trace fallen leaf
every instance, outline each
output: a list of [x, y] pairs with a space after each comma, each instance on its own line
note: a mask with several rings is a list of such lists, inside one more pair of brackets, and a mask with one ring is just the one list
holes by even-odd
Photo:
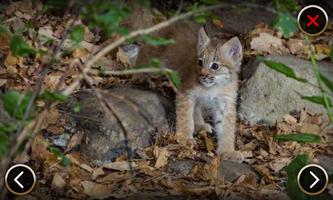
[[162, 147], [158, 147], [156, 146], [154, 150], [154, 154], [156, 158], [155, 168], [160, 168], [166, 165], [168, 161], [169, 153], [167, 149], [167, 148]]
[[52, 181], [51, 186], [52, 189], [56, 189], [57, 191], [62, 190], [65, 188], [66, 184], [66, 182], [62, 175], [60, 173], [56, 173], [53, 177]]
[[290, 157], [280, 157], [278, 158], [277, 158], [273, 160], [269, 163], [269, 167], [276, 173], [280, 172], [281, 170], [291, 162], [292, 158]]
[[81, 159], [79, 159], [77, 155], [73, 154], [66, 154], [66, 157], [74, 164], [78, 166], [82, 169], [83, 169], [88, 172], [92, 173], [93, 172], [93, 168], [92, 168], [88, 165], [84, 163]]
[[96, 168], [98, 169], [94, 169], [92, 175], [92, 180], [95, 180], [99, 177], [105, 174], [104, 170], [102, 169], [104, 168]]
[[285, 114], [283, 118], [285, 122], [287, 122], [289, 124], [296, 124], [297, 123], [297, 119], [292, 116], [288, 114]]
[[132, 161], [133, 162], [123, 161], [119, 161], [117, 162], [113, 162], [104, 164], [103, 167], [103, 168], [115, 170], [122, 171], [129, 171], [130, 169], [130, 164], [133, 169], [137, 167], [136, 163]]
[[83, 188], [83, 192], [90, 197], [94, 199], [104, 199], [108, 198], [112, 196], [113, 189], [111, 186], [107, 185], [99, 184], [89, 181], [82, 181], [81, 184]]
[[260, 33], [258, 37], [254, 37], [251, 42], [250, 45], [252, 50], [256, 51], [259, 53], [279, 54], [284, 54], [288, 53], [289, 50], [284, 46], [281, 39], [272, 35], [268, 33]]
[[74, 148], [78, 146], [81, 142], [83, 136], [82, 132], [78, 131], [71, 137], [71, 138], [69, 142], [65, 151], [65, 153], [67, 153], [73, 149]]

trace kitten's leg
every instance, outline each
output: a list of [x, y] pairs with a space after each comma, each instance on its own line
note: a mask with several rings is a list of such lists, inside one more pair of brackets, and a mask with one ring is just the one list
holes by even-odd
[[176, 97], [176, 136], [177, 142], [185, 144], [190, 141], [191, 142], [193, 142], [194, 122], [193, 116], [194, 112], [194, 104], [195, 106], [194, 100], [192, 96], [188, 94], [178, 94]]
[[204, 117], [202, 113], [202, 108], [198, 103], [195, 107], [194, 112], [194, 116], [195, 130], [196, 132], [200, 132], [204, 131], [205, 132], [212, 133], [213, 128], [212, 127], [210, 124], [205, 122]]
[[215, 122], [217, 137], [218, 144], [217, 153], [221, 156], [223, 160], [231, 160], [239, 162], [243, 162], [244, 158], [241, 152], [235, 150], [236, 128], [236, 106], [235, 102], [230, 102], [226, 101], [225, 108], [221, 110], [223, 110], [222, 120], [219, 120]]

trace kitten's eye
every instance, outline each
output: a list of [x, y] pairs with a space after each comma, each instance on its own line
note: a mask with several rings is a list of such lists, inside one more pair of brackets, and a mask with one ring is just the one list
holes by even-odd
[[198, 59], [198, 64], [201, 68], [203, 65], [203, 63], [202, 59]]
[[210, 68], [215, 71], [216, 70], [218, 70], [220, 66], [216, 63], [212, 63]]

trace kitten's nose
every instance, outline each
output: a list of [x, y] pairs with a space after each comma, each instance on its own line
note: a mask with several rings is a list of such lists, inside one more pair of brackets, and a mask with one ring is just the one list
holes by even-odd
[[210, 73], [209, 69], [206, 68], [202, 68], [201, 70], [201, 74], [202, 76], [206, 76], [210, 74]]

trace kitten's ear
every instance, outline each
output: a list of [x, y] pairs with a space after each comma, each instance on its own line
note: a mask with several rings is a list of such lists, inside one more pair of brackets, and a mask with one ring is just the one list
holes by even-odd
[[226, 56], [232, 62], [236, 64], [241, 62], [243, 57], [243, 49], [240, 40], [237, 38], [239, 37], [233, 37], [222, 46], [222, 51], [225, 57]]
[[203, 26], [202, 26], [199, 31], [198, 42], [197, 46], [197, 50], [198, 52], [202, 52], [205, 47], [209, 44], [210, 40]]

